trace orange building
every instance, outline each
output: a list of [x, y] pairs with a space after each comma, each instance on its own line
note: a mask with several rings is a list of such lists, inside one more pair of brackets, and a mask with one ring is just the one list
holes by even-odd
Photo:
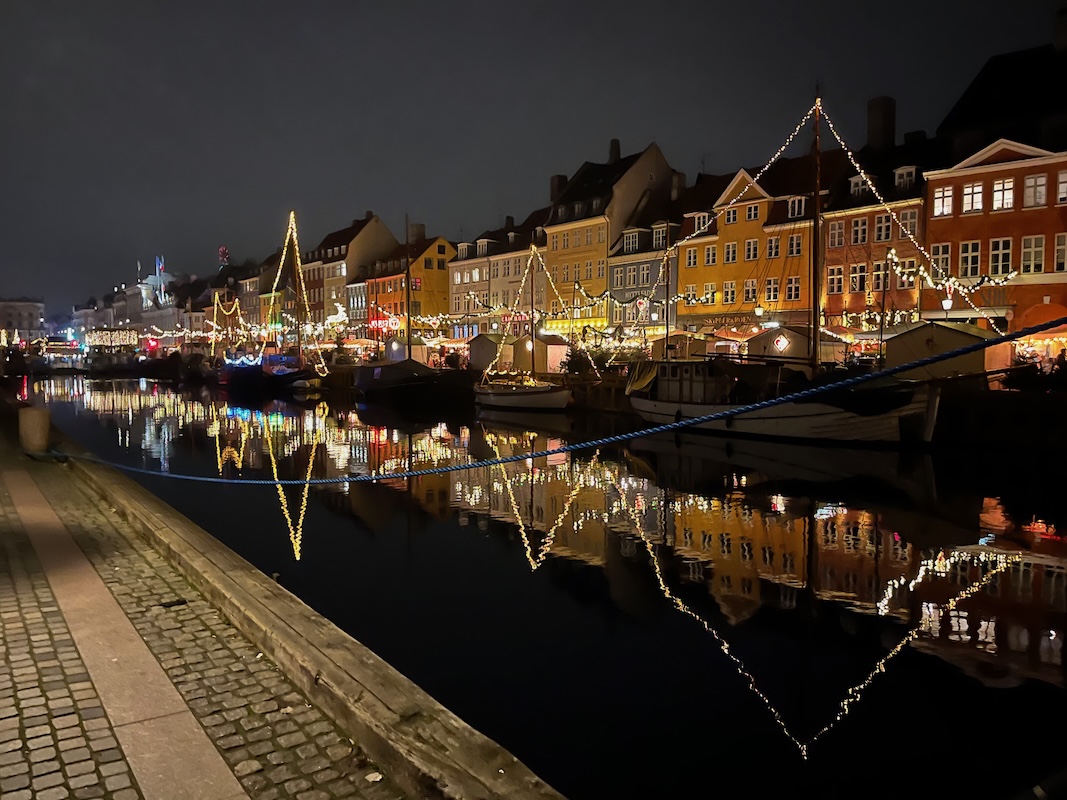
[[989, 317], [1004, 329], [1015, 330], [1067, 315], [1067, 152], [1053, 152], [1002, 138], [949, 168], [926, 173], [927, 241], [935, 278], [953, 275], [965, 286], [1015, 276], [1003, 286], [985, 285], [968, 296], [978, 311], [963, 297], [927, 287], [922, 291], [922, 316], [935, 319], [970, 319], [985, 324], [981, 317]]

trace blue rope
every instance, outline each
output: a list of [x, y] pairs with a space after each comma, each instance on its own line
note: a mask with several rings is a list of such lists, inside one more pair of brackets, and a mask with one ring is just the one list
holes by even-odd
[[556, 448], [466, 463], [377, 475], [343, 476], [305, 480], [293, 479], [231, 479], [219, 477], [168, 473], [107, 461], [91, 455], [54, 452], [54, 456], [72, 458], [115, 468], [126, 472], [173, 479], [234, 485], [327, 485], [368, 482], [428, 476], [521, 462], [531, 459], [576, 452], [624, 442], [654, 434], [676, 431], [692, 426], [810, 398], [828, 392], [848, 388], [889, 376], [935, 364], [948, 359], [981, 351], [999, 344], [1012, 341], [1067, 324], [1066, 316], [1015, 332], [973, 343], [942, 354], [930, 356], [876, 372], [854, 376], [837, 382], [720, 412], [676, 421], [639, 430], [561, 446]]

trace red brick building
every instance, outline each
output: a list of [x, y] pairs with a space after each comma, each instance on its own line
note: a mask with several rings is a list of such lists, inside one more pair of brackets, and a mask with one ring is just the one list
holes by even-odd
[[[977, 308], [1005, 330], [1015, 330], [1067, 315], [1067, 152], [1053, 152], [1002, 138], [949, 168], [926, 172], [927, 245], [934, 277], [955, 276], [964, 287], [1017, 274], [1003, 286], [985, 285], [969, 296]], [[922, 294], [922, 314], [928, 318], [984, 321], [967, 300], [956, 293], [948, 304], [946, 291], [926, 287]]]

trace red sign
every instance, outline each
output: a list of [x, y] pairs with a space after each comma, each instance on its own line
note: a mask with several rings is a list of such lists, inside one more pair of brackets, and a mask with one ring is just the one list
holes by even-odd
[[372, 329], [383, 330], [390, 330], [394, 331], [400, 329], [400, 318], [392, 317], [390, 318], [383, 318], [373, 319], [369, 321], [369, 325]]

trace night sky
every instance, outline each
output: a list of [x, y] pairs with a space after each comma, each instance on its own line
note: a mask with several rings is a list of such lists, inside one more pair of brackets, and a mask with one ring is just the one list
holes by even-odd
[[548, 203], [549, 177], [607, 157], [609, 138], [620, 138], [624, 155], [657, 141], [673, 167], [686, 173], [728, 171], [765, 162], [810, 104], [818, 79], [827, 109], [855, 148], [864, 144], [866, 100], [882, 93], [898, 98], [898, 130], [934, 129], [989, 55], [1051, 42], [1056, 0], [900, 0], [878, 3], [850, 0], [710, 2], [406, 2], [231, 0], [222, 3], [0, 0], [0, 177], [4, 246], [0, 252], [0, 294], [44, 296], [50, 314], [135, 277], [137, 260], [150, 269], [155, 254], [165, 254], [169, 271], [207, 276], [218, 268], [217, 249], [225, 244], [236, 261], [265, 258], [282, 242], [288, 209], [296, 208], [304, 249], [373, 208], [402, 240], [404, 215], [449, 238], [469, 237]]

